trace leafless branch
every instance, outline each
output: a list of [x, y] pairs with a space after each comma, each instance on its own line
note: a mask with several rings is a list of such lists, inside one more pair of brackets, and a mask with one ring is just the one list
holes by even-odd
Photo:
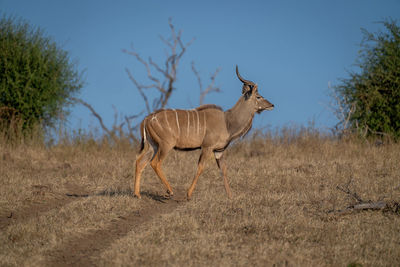
[[366, 201], [361, 198], [356, 192], [349, 190], [349, 186], [352, 181], [352, 177], [344, 186], [337, 186], [336, 188], [341, 191], [345, 193], [349, 196], [353, 198], [357, 201], [355, 204], [349, 206], [344, 209], [338, 210], [330, 210], [328, 213], [347, 214], [351, 213], [355, 211], [372, 210], [379, 210], [390, 211], [397, 214], [399, 213], [400, 205], [399, 203], [394, 201], [386, 202], [381, 200], [377, 201], [372, 201], [370, 200]]
[[[168, 78], [171, 78], [169, 73], [165, 70], [161, 69], [158, 65], [158, 64], [153, 61], [152, 61], [151, 57], [149, 57], [149, 61], [150, 65], [151, 65], [159, 72], [163, 75]], [[163, 89], [162, 92], [165, 92]], [[162, 87], [160, 86], [160, 88], [164, 88]]]
[[349, 186], [352, 181], [352, 179], [350, 179], [348, 183], [343, 187], [338, 185], [336, 188], [341, 191], [345, 193], [351, 197], [352, 197], [358, 201], [360, 203], [364, 202], [358, 195], [356, 192], [352, 192], [349, 188]]
[[112, 132], [107, 128], [103, 122], [102, 118], [94, 109], [91, 105], [81, 99], [73, 97], [71, 97], [71, 100], [81, 104], [86, 107], [91, 111], [92, 115], [96, 117], [98, 120], [102, 129], [110, 136], [112, 135]]
[[191, 65], [192, 69], [192, 70], [196, 77], [199, 85], [200, 91], [199, 104], [202, 105], [206, 96], [207, 95], [212, 92], [220, 92], [220, 88], [214, 86], [216, 77], [218, 74], [220, 70], [220, 68], [217, 68], [215, 72], [211, 75], [210, 80], [210, 84], [203, 90], [202, 82], [199, 73], [195, 67], [195, 65], [193, 61]]
[[349, 127], [350, 127], [349, 123], [352, 115], [353, 115], [356, 110], [356, 106], [355, 103], [350, 103], [349, 99], [340, 97], [337, 91], [331, 85], [329, 81], [328, 85], [329, 93], [332, 99], [332, 101], [329, 105], [328, 107], [333, 113], [338, 120], [339, 121], [336, 125], [335, 128], [337, 132], [341, 135], [346, 135], [349, 131]]
[[193, 73], [194, 73], [198, 81], [199, 86], [200, 90], [201, 93], [203, 88], [202, 86], [202, 83], [199, 73], [195, 67], [195, 65], [193, 61], [192, 61], [191, 65]]
[[139, 84], [135, 79], [127, 68], [125, 68], [125, 70], [127, 73], [129, 78], [134, 84], [138, 90], [142, 97], [145, 103], [146, 109], [148, 114], [152, 113], [149, 105], [148, 99], [146, 95], [143, 90], [144, 89], [153, 88], [151, 87], [145, 87]]
[[125, 121], [122, 121], [118, 126], [118, 114], [116, 109], [113, 105], [114, 113], [115, 113], [114, 117], [114, 121], [113, 125], [112, 130], [108, 129], [105, 125], [102, 118], [95, 110], [91, 105], [83, 100], [78, 98], [72, 97], [71, 100], [78, 103], [82, 104], [84, 106], [89, 109], [93, 116], [95, 116], [99, 122], [100, 125], [102, 129], [106, 132], [109, 137], [115, 138], [117, 132], [121, 136], [123, 136], [123, 128], [126, 123], [128, 130], [128, 136], [133, 142], [137, 143], [138, 139], [135, 137], [134, 132], [137, 128], [138, 127], [131, 127], [131, 121], [135, 119], [136, 119], [142, 115], [144, 111], [138, 114], [124, 117]]
[[135, 142], [137, 142], [139, 141], [134, 134], [135, 130], [136, 131], [140, 124], [135, 125], [137, 126], [132, 127], [131, 125], [131, 121], [140, 117], [144, 112], [143, 110], [141, 113], [135, 115], [129, 116], [124, 116], [125, 120], [128, 130], [128, 135], [131, 140]]

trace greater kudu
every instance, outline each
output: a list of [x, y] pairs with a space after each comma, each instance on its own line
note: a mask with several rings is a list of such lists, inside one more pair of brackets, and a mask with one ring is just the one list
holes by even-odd
[[171, 149], [188, 150], [201, 149], [201, 154], [199, 159], [197, 172], [187, 193], [187, 198], [190, 199], [198, 179], [204, 168], [205, 161], [213, 152], [218, 166], [221, 170], [227, 195], [230, 199], [232, 195], [228, 182], [226, 173], [227, 169], [223, 156], [223, 152], [233, 140], [247, 133], [251, 128], [253, 119], [256, 112], [260, 113], [264, 110], [272, 110], [275, 106], [258, 94], [257, 84], [241, 78], [236, 65], [236, 73], [239, 79], [243, 84], [242, 91], [242, 95], [234, 107], [224, 112], [221, 108], [215, 105], [203, 105], [195, 109], [189, 110], [181, 110], [169, 109], [156, 111], [147, 116], [140, 125], [140, 132], [142, 137], [140, 153], [136, 159], [136, 167], [134, 193], [136, 197], [140, 198], [140, 183], [142, 171], [150, 160], [152, 167], [167, 189], [167, 193], [172, 196], [173, 192], [161, 167], [163, 161]]

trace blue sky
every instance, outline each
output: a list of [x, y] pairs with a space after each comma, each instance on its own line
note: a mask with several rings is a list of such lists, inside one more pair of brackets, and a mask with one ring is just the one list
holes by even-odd
[[[86, 83], [79, 97], [91, 104], [103, 118], [108, 126], [112, 125], [115, 115], [132, 115], [144, 110], [145, 106], [139, 94], [125, 72], [126, 66], [143, 84], [147, 81], [143, 66], [121, 50], [133, 47], [144, 58], [151, 57], [161, 65], [164, 61], [165, 46], [160, 40], [158, 35], [169, 36], [168, 18], [172, 18], [174, 26], [183, 31], [182, 39], [186, 42], [196, 38], [183, 57], [178, 70], [177, 90], [169, 102], [170, 108], [192, 108], [197, 106], [199, 101], [199, 89], [196, 78], [191, 69], [191, 62], [194, 61], [204, 84], [208, 83], [210, 74], [217, 68], [222, 68], [215, 82], [223, 92], [208, 95], [205, 102], [219, 105], [226, 109], [232, 107], [240, 96], [241, 84], [235, 74], [235, 65], [238, 64], [242, 76], [257, 83], [261, 94], [275, 105], [275, 110], [256, 115], [255, 126], [261, 128], [266, 126], [273, 128], [290, 124], [305, 125], [312, 121], [321, 129], [332, 127], [337, 122], [329, 108], [328, 83], [337, 84], [340, 78], [347, 78], [347, 70], [353, 70], [362, 38], [361, 27], [373, 32], [383, 28], [377, 22], [390, 17], [398, 20], [400, 16], [400, 1], [349, 0], [345, 1], [181, 1], [110, 1], [0, 0], [0, 10], [2, 14], [20, 17], [41, 28], [59, 44], [70, 53], [71, 58], [77, 61], [80, 70], [85, 70], [84, 78]], [[72, 108], [68, 124], [71, 129], [98, 127], [98, 122], [85, 107], [78, 105]]]

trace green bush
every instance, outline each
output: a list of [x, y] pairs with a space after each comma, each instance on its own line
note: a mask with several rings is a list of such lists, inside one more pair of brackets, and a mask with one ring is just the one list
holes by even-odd
[[17, 128], [24, 134], [30, 133], [34, 128], [52, 126], [60, 119], [66, 116], [68, 112], [67, 108], [71, 103], [70, 98], [82, 88], [83, 84], [81, 79], [82, 75], [76, 69], [76, 65], [70, 61], [68, 53], [59, 47], [51, 38], [46, 36], [42, 30], [31, 26], [23, 20], [9, 17], [3, 17], [0, 22], [0, 130], [5, 131]]
[[352, 130], [363, 136], [379, 135], [388, 136], [398, 140], [400, 137], [400, 30], [395, 21], [387, 20], [382, 23], [387, 30], [374, 33], [363, 30], [364, 36], [358, 60], [356, 64], [360, 69], [360, 73], [350, 72], [350, 78], [341, 80], [341, 84], [333, 88], [342, 105], [342, 110], [345, 114], [341, 123], [345, 123], [344, 120], [348, 119], [348, 124]]

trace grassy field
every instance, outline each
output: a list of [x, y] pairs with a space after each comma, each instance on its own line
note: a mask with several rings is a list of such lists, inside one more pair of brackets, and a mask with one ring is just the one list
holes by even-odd
[[[400, 202], [400, 144], [377, 145], [352, 141], [337, 141], [305, 135], [290, 140], [258, 137], [239, 142], [227, 150], [228, 175], [234, 196], [231, 201], [227, 198], [219, 171], [213, 159], [208, 160], [208, 167], [200, 178], [191, 201], [186, 201], [184, 197], [194, 175], [199, 152], [172, 152], [164, 164], [164, 169], [176, 195], [173, 199], [163, 199], [164, 189], [150, 166], [143, 172], [142, 200], [132, 197], [133, 167], [137, 149], [123, 142], [113, 146], [91, 142], [61, 145], [50, 148], [32, 145], [8, 146], [0, 143], [0, 266], [248, 266], [398, 266], [400, 262], [400, 212], [393, 207]], [[345, 209], [356, 202], [355, 198], [336, 188], [347, 188], [365, 201], [385, 201], [389, 207], [383, 210], [354, 211]]]

